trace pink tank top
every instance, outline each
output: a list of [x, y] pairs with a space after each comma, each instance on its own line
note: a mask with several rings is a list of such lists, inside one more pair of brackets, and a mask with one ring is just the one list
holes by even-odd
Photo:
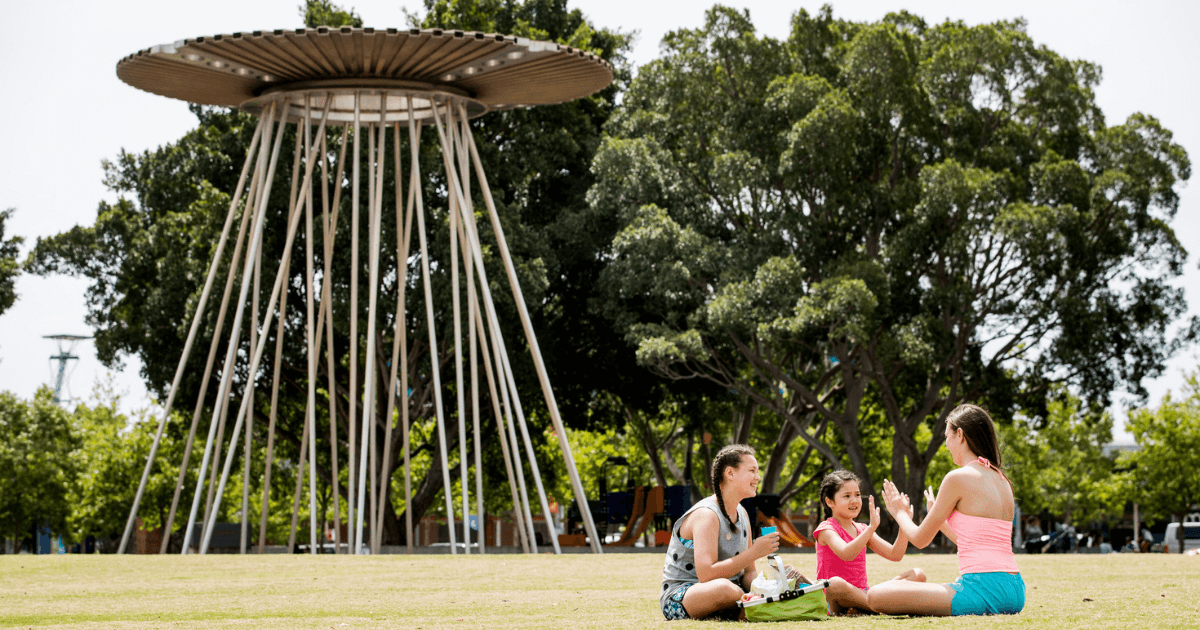
[[[842, 560], [829, 546], [822, 544], [818, 541], [816, 545], [817, 567], [817, 580], [840, 577], [857, 588], [864, 589], [868, 588], [865, 558], [866, 552], [866, 544], [855, 558], [849, 561]], [[814, 538], [818, 538], [821, 531], [828, 530], [836, 533], [844, 542], [849, 543], [855, 539], [831, 516], [819, 525], [814, 532]], [[869, 526], [856, 522], [855, 525], [859, 534]]]
[[[1002, 572], [1014, 573], [1019, 572], [1012, 548], [1012, 521], [968, 515], [955, 510], [948, 517], [946, 523], [956, 533], [958, 550], [957, 555], [961, 574], [973, 573]], [[990, 462], [981, 456], [979, 460], [982, 465], [991, 468]]]

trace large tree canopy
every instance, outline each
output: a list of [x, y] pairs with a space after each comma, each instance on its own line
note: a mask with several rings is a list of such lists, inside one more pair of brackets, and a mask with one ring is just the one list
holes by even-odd
[[[529, 0], [525, 2], [427, 3], [426, 27], [474, 29], [556, 41], [592, 52], [615, 63], [618, 83], [591, 97], [557, 106], [493, 113], [472, 122], [508, 240], [568, 426], [586, 424], [597, 373], [609, 381], [628, 374], [592, 370], [596, 363], [609, 364], [615, 343], [604, 344], [605, 335], [618, 340], [602, 318], [574, 317], [590, 299], [601, 264], [595, 252], [607, 244], [618, 225], [597, 224], [584, 198], [592, 182], [590, 165], [620, 85], [629, 77], [622, 58], [629, 37], [595, 27], [561, 1]], [[176, 367], [254, 127], [254, 118], [240, 112], [194, 107], [200, 125], [177, 142], [138, 155], [125, 153], [105, 165], [106, 183], [120, 198], [99, 204], [96, 222], [38, 242], [27, 263], [35, 273], [69, 273], [89, 278], [88, 311], [101, 361], [113, 367], [127, 354], [140, 357], [149, 390], [165, 397]], [[389, 373], [388, 356], [365, 357], [366, 339], [359, 339], [357, 357], [349, 357], [350, 198], [348, 170], [343, 181], [326, 183], [343, 187], [332, 274], [336, 387], [329, 391], [326, 357], [319, 357], [318, 454], [316, 465], [326, 483], [344, 491], [350, 360], [359, 362], [359, 380], [374, 377], [385, 383]], [[254, 430], [264, 443], [271, 401], [270, 381], [278, 376], [280, 456], [296, 459], [308, 386], [303, 322], [305, 250], [301, 235], [291, 251], [282, 361], [277, 374], [270, 360], [264, 360], [256, 397]], [[428, 471], [407, 508], [419, 519], [441, 490], [441, 463], [421, 457], [437, 450], [436, 432], [424, 429], [435, 418], [423, 292], [407, 291], [408, 355], [416, 458]], [[449, 235], [443, 168], [433, 129], [426, 129], [421, 158], [426, 208], [431, 220], [430, 258], [449, 260]], [[400, 265], [386, 247], [380, 259], [380, 305], [387, 305], [378, 325], [377, 348], [391, 348], [397, 279], [419, 288], [421, 263], [414, 256]], [[196, 399], [216, 321], [216, 303], [230, 267], [231, 245], [226, 252], [217, 287], [176, 401], [186, 409]], [[527, 409], [542, 399], [512, 302], [498, 299], [497, 306]], [[443, 370], [442, 383], [453, 384], [449, 265], [434, 266], [433, 294], [439, 339], [434, 350]], [[289, 184], [286, 165], [293, 163], [294, 127], [288, 127], [266, 221], [271, 226], [286, 225]], [[360, 16], [324, 1], [312, 0], [301, 8], [308, 26], [362, 24]], [[266, 230], [261, 303], [265, 303], [283, 251], [284, 229]], [[343, 483], [331, 479], [328, 396], [337, 404]], [[494, 295], [511, 296], [494, 247], [484, 252]], [[396, 507], [385, 506], [385, 543], [399, 542]], [[445, 392], [447, 436], [457, 436], [454, 395]], [[400, 431], [393, 432], [392, 460], [379, 464], [390, 472], [401, 466]], [[395, 243], [395, 222], [384, 219], [382, 243]], [[235, 376], [235, 392], [247, 391], [244, 364]], [[382, 436], [387, 400], [380, 396], [377, 432]], [[336, 156], [344, 137], [334, 131], [328, 157]], [[359, 300], [360, 336], [367, 320], [366, 298]], [[385, 185], [383, 208], [394, 208], [393, 189]], [[496, 492], [488, 504], [498, 510], [508, 499]], [[367, 256], [361, 256], [358, 277], [366, 285]], [[323, 235], [316, 229], [313, 251], [323, 252]], [[481, 238], [487, 244], [491, 230], [486, 221], [480, 224]], [[209, 385], [206, 404], [212, 406], [217, 387]], [[498, 452], [487, 465], [503, 471]], [[392, 181], [394, 165], [389, 163], [383, 181]], [[229, 518], [234, 502], [227, 500], [223, 518]], [[173, 422], [174, 437], [188, 429]], [[265, 341], [273, 351], [276, 332]]]
[[[910, 495], [918, 498], [930, 462], [943, 441], [944, 416], [960, 401], [979, 401], [1005, 420], [1020, 406], [1038, 411], [1052, 384], [1064, 383], [1101, 404], [1119, 387], [1141, 394], [1142, 385], [1196, 328], [1195, 320], [1173, 330], [1186, 308], [1182, 290], [1171, 286], [1187, 258], [1169, 223], [1179, 206], [1175, 187], [1191, 175], [1187, 154], [1152, 116], [1140, 114], [1109, 127], [1092, 96], [1101, 69], [1034, 44], [1021, 20], [971, 26], [952, 21], [933, 26], [904, 11], [870, 24], [837, 20], [828, 6], [815, 15], [799, 10], [786, 41], [757, 36], [747, 13], [717, 5], [702, 28], [668, 33], [661, 58], [641, 68], [609, 125], [610, 135], [596, 157], [592, 205], [623, 220], [601, 281], [607, 297], [602, 308], [636, 347], [639, 361], [672, 379], [702, 379], [745, 394], [780, 420], [780, 443], [800, 437], [832, 463], [850, 465], [873, 491], [858, 429], [868, 403], [883, 411], [895, 430], [891, 474]], [[815, 435], [823, 421], [836, 426], [846, 458]]]

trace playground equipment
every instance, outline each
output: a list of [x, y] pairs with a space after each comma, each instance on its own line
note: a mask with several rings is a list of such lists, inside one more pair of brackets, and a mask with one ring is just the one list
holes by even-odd
[[[654, 545], [667, 544], [671, 524], [691, 507], [687, 486], [651, 487], [637, 486], [624, 491], [610, 491], [610, 473], [613, 468], [622, 467], [628, 469], [629, 463], [625, 457], [611, 456], [604, 461], [598, 481], [599, 497], [588, 503], [594, 521], [603, 527], [602, 536], [607, 536], [609, 525], [624, 526], [619, 539], [604, 546], [632, 546], [647, 530], [654, 531]], [[567, 531], [561, 538], [562, 544], [576, 546], [584, 544], [584, 536], [577, 533], [577, 526], [581, 521], [580, 510], [576, 504], [569, 509], [565, 522]]]
[[621, 538], [607, 546], [632, 546], [642, 535], [646, 530], [648, 526], [664, 513], [664, 489], [661, 485], [648, 488], [640, 486], [635, 489], [634, 508], [626, 524]]
[[[479, 367], [482, 363], [525, 549], [538, 551], [520, 451], [523, 445], [543, 514], [550, 512], [485, 268], [476, 211], [488, 218], [559, 446], [593, 551], [601, 548], [492, 195], [468, 120], [496, 110], [565, 102], [592, 94], [612, 82], [612, 67], [594, 55], [554, 43], [465, 31], [320, 27], [199, 37], [144, 49], [118, 62], [117, 77], [138, 89], [199, 104], [234, 107], [260, 117], [231, 202], [119, 548], [124, 553], [158, 447], [219, 270], [233, 223], [240, 223], [190, 430], [165, 531], [170, 533], [221, 338], [228, 335], [205, 445], [185, 531], [184, 554], [199, 534], [199, 554], [207, 551], [243, 430], [249, 453], [255, 378], [246, 383], [236, 407], [233, 373], [259, 375], [274, 320], [279, 319], [274, 365], [278, 377], [287, 306], [285, 286], [303, 286], [308, 391], [293, 513], [293, 538], [305, 460], [316, 462], [317, 368], [324, 340], [330, 391], [337, 391], [336, 374], [348, 363], [349, 403], [349, 550], [379, 552], [385, 494], [391, 482], [382, 463], [392, 458], [393, 413], [398, 407], [403, 441], [406, 502], [412, 500], [408, 437], [410, 408], [405, 286], [423, 285], [429, 348], [438, 348], [429, 266], [451, 269], [454, 364], [463, 514], [470, 514], [466, 419], [473, 425], [476, 514], [484, 514], [481, 477]], [[357, 316], [349, 316], [350, 346], [344, 355], [333, 352], [334, 316], [330, 277], [345, 171], [351, 171], [350, 313], [358, 313], [360, 211], [366, 211], [369, 263], [366, 331], [359, 331]], [[442, 156], [450, 239], [450, 260], [430, 261], [423, 179], [418, 160], [423, 126], [434, 130]], [[369, 377], [359, 392], [360, 357], [386, 356], [376, 345], [379, 321], [387, 309], [380, 295], [380, 252], [394, 250], [409, 280], [397, 283], [390, 380], [385, 390]], [[266, 212], [276, 176], [282, 140], [288, 124], [295, 125], [296, 143], [285, 224], [265, 225]], [[438, 355], [431, 350], [431, 377], [451, 552], [457, 550]], [[265, 311], [259, 310], [262, 241], [265, 230], [287, 237]], [[381, 243], [384, 191], [394, 187], [396, 242]], [[310, 550], [317, 553], [318, 516], [315, 466], [309, 466]], [[339, 479], [337, 404], [329, 397], [332, 479]], [[245, 458], [240, 551], [247, 552], [250, 462]], [[271, 402], [263, 497], [269, 492], [277, 404]], [[288, 265], [297, 238], [303, 238], [305, 269], [292, 274]], [[268, 502], [264, 499], [259, 531], [259, 552], [264, 547]], [[222, 441], [230, 414], [237, 414], [227, 445]], [[378, 417], [376, 399], [386, 390], [386, 413]], [[314, 229], [323, 235], [324, 253], [314, 251]], [[339, 492], [333, 492], [332, 514], [341, 515]], [[411, 554], [413, 523], [407, 518], [404, 526]], [[471, 550], [470, 528], [463, 526], [464, 549]], [[242, 277], [238, 295], [230, 300], [235, 275]], [[395, 180], [383, 181], [389, 159]], [[408, 151], [408, 174], [402, 166], [403, 144]], [[376, 428], [385, 432], [381, 457]], [[224, 448], [225, 458], [218, 483], [216, 472]], [[360, 332], [366, 337], [365, 353], [359, 353]], [[226, 334], [223, 322], [230, 311], [233, 319]], [[334, 527], [336, 548], [340, 547], [340, 527]]]
[[789, 518], [782, 512], [780, 502], [779, 495], [758, 495], [753, 499], [757, 514], [756, 521], [759, 526], [775, 527], [780, 535], [780, 542], [782, 547], [815, 547], [815, 542], [797, 530]]

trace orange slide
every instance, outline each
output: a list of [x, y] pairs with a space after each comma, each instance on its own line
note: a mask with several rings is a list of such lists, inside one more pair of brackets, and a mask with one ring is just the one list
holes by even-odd
[[634, 508], [621, 538], [617, 541], [604, 546], [632, 546], [645, 531], [648, 525], [652, 522], [653, 518], [664, 511], [664, 490], [660, 485], [647, 489], [643, 486], [635, 487], [634, 498]]

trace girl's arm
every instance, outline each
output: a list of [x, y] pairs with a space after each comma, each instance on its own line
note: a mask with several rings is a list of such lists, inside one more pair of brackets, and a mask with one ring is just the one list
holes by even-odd
[[[954, 531], [947, 523], [943, 523], [939, 530], [953, 543], [957, 544], [957, 537]], [[932, 506], [936, 501], [936, 496], [931, 485], [925, 491], [926, 504]], [[910, 518], [912, 515], [910, 507]]]
[[731, 579], [740, 572], [748, 568], [754, 572], [753, 564], [755, 560], [777, 550], [779, 545], [779, 534], [775, 533], [755, 539], [746, 551], [725, 560], [717, 561], [720, 530], [719, 517], [708, 509], [696, 510], [690, 517], [694, 544], [695, 571], [700, 582], [706, 582], [721, 578]]
[[869, 507], [870, 523], [868, 528], [859, 533], [851, 542], [844, 542], [839, 535], [829, 530], [824, 530], [819, 534], [818, 539], [821, 543], [827, 546], [841, 559], [845, 561], [851, 561], [857, 556], [871, 540], [880, 522], [880, 511], [875, 506], [873, 497], [869, 497]]
[[[876, 554], [883, 558], [893, 562], [898, 562], [903, 559], [908, 547], [908, 538], [901, 528], [894, 543], [889, 543], [877, 533], [873, 535], [870, 541], [869, 546]], [[913, 510], [911, 504], [908, 511], [910, 519], [913, 517]]]
[[920, 526], [916, 525], [909, 513], [911, 506], [907, 496], [900, 493], [894, 484], [888, 480], [884, 481], [883, 495], [888, 509], [897, 522], [900, 529], [908, 538], [910, 542], [919, 548], [925, 548], [930, 542], [954, 509], [965, 491], [956, 470], [946, 475], [936, 499], [928, 514]]

